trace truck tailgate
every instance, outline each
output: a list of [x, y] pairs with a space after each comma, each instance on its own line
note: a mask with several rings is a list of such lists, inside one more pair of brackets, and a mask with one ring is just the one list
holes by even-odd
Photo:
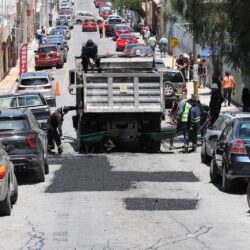
[[163, 73], [149, 72], [151, 73], [122, 73], [116, 74], [117, 73], [83, 74], [84, 88], [84, 112], [123, 112], [163, 112], [164, 108]]

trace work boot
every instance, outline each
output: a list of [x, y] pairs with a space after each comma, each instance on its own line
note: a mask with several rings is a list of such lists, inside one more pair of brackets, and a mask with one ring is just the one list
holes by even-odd
[[58, 154], [62, 154], [63, 152], [63, 145], [61, 144], [58, 148]]
[[197, 151], [197, 145], [193, 145], [192, 150], [192, 151], [196, 153]]
[[184, 146], [184, 153], [188, 153], [188, 145], [186, 143]]

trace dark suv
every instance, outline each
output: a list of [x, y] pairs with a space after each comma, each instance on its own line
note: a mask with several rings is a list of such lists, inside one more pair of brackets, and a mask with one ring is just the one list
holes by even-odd
[[237, 116], [232, 120], [229, 123], [225, 128], [217, 141], [213, 154], [213, 158], [211, 162], [210, 169], [210, 176], [211, 182], [219, 182], [222, 176], [222, 189], [224, 192], [231, 191], [233, 188], [234, 180], [237, 179], [247, 180], [250, 176], [250, 114], [237, 114]]
[[119, 18], [110, 18], [112, 19], [108, 19], [105, 23], [104, 25], [105, 29], [105, 36], [108, 37], [112, 37], [113, 35], [113, 33], [115, 25], [120, 24], [122, 24], [123, 20]]
[[15, 172], [26, 170], [32, 170], [34, 173], [35, 180], [42, 183], [45, 179], [45, 174], [49, 172], [48, 160], [47, 151], [47, 138], [46, 134], [39, 126], [34, 116], [31, 111], [27, 108], [21, 108], [23, 109], [0, 110], [0, 137], [4, 146], [5, 146], [10, 159], [14, 163]]

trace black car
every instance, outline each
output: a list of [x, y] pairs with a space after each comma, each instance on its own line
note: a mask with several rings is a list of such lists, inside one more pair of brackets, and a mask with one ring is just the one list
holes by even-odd
[[41, 93], [34, 93], [30, 92], [28, 93], [24, 93], [22, 94], [18, 93], [14, 94], [2, 95], [0, 97], [0, 110], [5, 109], [17, 109], [21, 108], [28, 107], [30, 108], [38, 123], [40, 127], [44, 126], [46, 125], [50, 115], [50, 109], [45, 98], [44, 97]]
[[201, 150], [201, 161], [204, 163], [210, 163], [212, 158], [215, 147], [218, 140], [222, 132], [225, 128], [232, 120], [236, 118], [235, 114], [229, 113], [225, 113], [221, 115], [213, 125], [212, 127], [208, 127], [206, 134], [204, 137], [204, 139]]
[[118, 24], [122, 24], [123, 20], [120, 18], [113, 18], [109, 19], [106, 21], [104, 27], [105, 25], [105, 36], [108, 37], [112, 37], [113, 35], [114, 26]]
[[48, 158], [47, 153], [47, 137], [46, 132], [39, 128], [39, 126], [34, 116], [29, 108], [23, 108], [19, 109], [0, 110], [0, 137], [4, 146], [8, 149], [7, 152], [10, 158], [14, 165], [15, 171], [17, 174], [20, 171], [29, 170], [33, 171], [35, 180], [42, 183], [45, 179], [45, 175], [49, 172]]
[[232, 190], [235, 179], [246, 180], [250, 177], [250, 114], [242, 114], [242, 117], [238, 114], [225, 128], [217, 141], [213, 154], [213, 158], [210, 165], [210, 176], [211, 182], [219, 182], [222, 176], [222, 190], [225, 192]]

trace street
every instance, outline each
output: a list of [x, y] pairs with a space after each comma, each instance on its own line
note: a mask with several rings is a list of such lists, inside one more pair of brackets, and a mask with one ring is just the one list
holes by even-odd
[[[11, 217], [0, 217], [0, 250], [35, 250], [46, 249], [51, 250], [62, 249], [69, 250], [77, 249], [82, 250], [150, 249], [154, 250], [175, 249], [249, 249], [250, 243], [249, 233], [250, 229], [250, 216], [247, 205], [245, 188], [240, 188], [233, 194], [223, 193], [219, 188], [210, 182], [208, 166], [201, 163], [199, 146], [197, 153], [184, 154], [178, 150], [171, 152], [162, 147], [162, 153], [152, 154], [130, 152], [129, 147], [123, 152], [114, 152], [102, 154], [90, 154], [82, 155], [77, 152], [75, 140], [76, 135], [72, 122], [73, 111], [67, 114], [63, 123], [64, 151], [62, 155], [51, 155], [49, 159], [50, 171], [44, 183], [33, 183], [28, 176], [19, 181], [19, 199], [13, 208]], [[57, 97], [57, 107], [75, 105], [75, 96], [68, 93], [68, 71], [75, 68], [75, 57], [80, 55], [82, 43], [90, 38], [97, 43], [99, 54], [115, 52], [115, 42], [110, 38], [99, 38], [99, 32], [82, 32], [81, 25], [75, 25], [69, 45], [68, 60], [63, 69], [55, 69], [53, 73], [55, 78], [59, 83], [61, 95]], [[75, 10], [87, 10], [98, 14], [92, 0], [75, 0]], [[181, 142], [177, 140], [176, 145], [182, 146]]]

